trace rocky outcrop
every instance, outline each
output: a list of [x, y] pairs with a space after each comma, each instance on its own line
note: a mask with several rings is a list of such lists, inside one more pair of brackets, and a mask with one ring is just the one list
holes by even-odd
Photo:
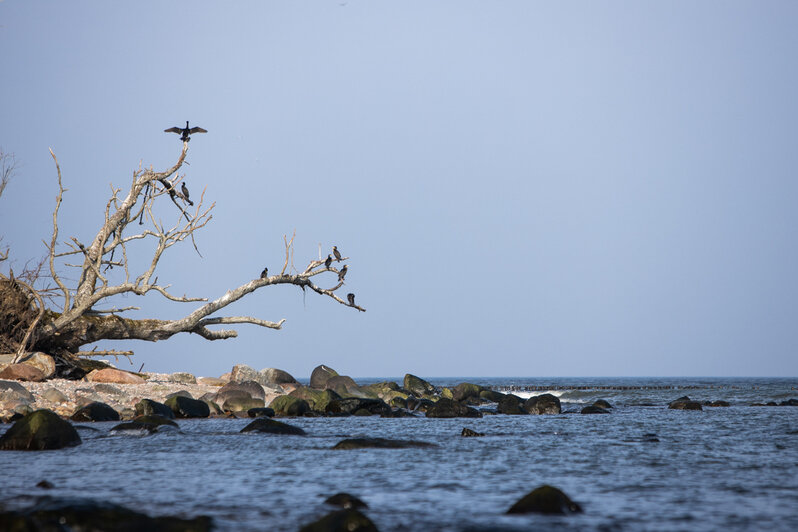
[[120, 419], [119, 413], [107, 404], [100, 402], [93, 402], [80, 408], [71, 416], [70, 420], [81, 422], [94, 422], [115, 421], [119, 421]]
[[79, 445], [83, 442], [74, 427], [69, 423], [50, 410], [37, 410], [16, 421], [13, 426], [0, 437], [0, 450], [47, 450]]
[[312, 371], [309, 384], [311, 388], [321, 389], [325, 389], [326, 382], [331, 378], [340, 375], [334, 370], [324, 365], [318, 366]]
[[260, 376], [258, 371], [244, 364], [238, 364], [232, 367], [230, 381], [233, 382], [240, 382], [253, 381], [257, 382]]
[[438, 447], [434, 444], [422, 441], [410, 440], [402, 440], [378, 438], [353, 438], [343, 440], [337, 443], [333, 448], [335, 450], [347, 450], [369, 448], [392, 449], [419, 448], [425, 448]]
[[669, 403], [669, 409], [688, 410], [703, 410], [703, 409], [700, 403], [692, 400], [687, 396], [683, 396]]
[[417, 397], [422, 397], [425, 395], [433, 395], [435, 391], [435, 387], [425, 380], [412, 374], [405, 374], [403, 382], [403, 388]]
[[203, 401], [180, 395], [175, 395], [166, 400], [165, 405], [171, 409], [176, 418], [207, 418], [210, 414], [210, 407]]
[[303, 429], [278, 421], [265, 417], [256, 419], [241, 430], [240, 432], [257, 432], [273, 434], [292, 435], [306, 435], [306, 433]]
[[561, 404], [559, 398], [549, 393], [532, 397], [525, 401], [523, 405], [523, 409], [530, 414], [540, 415], [545, 414], [561, 414]]
[[460, 402], [449, 399], [442, 398], [427, 408], [426, 416], [430, 418], [443, 418], [466, 417], [477, 418], [482, 417], [482, 413], [475, 409], [462, 404]]
[[149, 399], [143, 399], [135, 404], [135, 412], [137, 416], [146, 415], [158, 415], [170, 419], [174, 418], [174, 414], [171, 408], [162, 403], [157, 402]]
[[506, 513], [511, 514], [536, 513], [545, 514], [560, 514], [577, 513], [582, 512], [581, 507], [560, 490], [549, 485], [544, 485], [535, 489], [514, 504]]
[[152, 517], [109, 502], [75, 498], [62, 499], [46, 497], [31, 508], [13, 511], [0, 511], [0, 530], [15, 531], [106, 531], [131, 532], [135, 531], [168, 532], [188, 531], [193, 532], [210, 532], [213, 528], [213, 522], [210, 517], [202, 516], [190, 519], [167, 516]]
[[139, 376], [131, 373], [113, 368], [106, 368], [92, 371], [85, 377], [87, 381], [120, 384], [142, 384], [146, 383], [146, 380]]
[[273, 409], [276, 416], [285, 416], [290, 417], [297, 416], [301, 416], [307, 413], [311, 410], [310, 407], [306, 401], [297, 397], [286, 395], [276, 397], [270, 404], [269, 407]]
[[316, 521], [302, 527], [299, 532], [378, 532], [377, 528], [371, 520], [359, 511], [355, 509], [345, 509], [332, 512], [328, 514]]

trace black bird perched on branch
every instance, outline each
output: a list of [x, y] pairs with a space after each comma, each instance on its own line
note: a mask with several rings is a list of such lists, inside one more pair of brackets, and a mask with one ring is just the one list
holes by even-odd
[[333, 254], [336, 260], [340, 261], [342, 258], [342, 257], [339, 251], [336, 246], [333, 246], [332, 248]]
[[332, 262], [332, 259], [330, 255], [328, 255], [328, 256], [324, 263], [326, 268], [329, 269]]
[[338, 274], [338, 278], [339, 282], [343, 282], [348, 270], [348, 266], [345, 264], [341, 269]]
[[186, 128], [174, 127], [164, 130], [164, 132], [172, 132], [181, 135], [181, 140], [185, 142], [190, 141], [190, 134], [201, 133], [207, 133], [207, 130], [200, 127], [189, 128], [189, 121], [186, 121]]
[[261, 273], [260, 278], [263, 279], [267, 278], [268, 276], [268, 269], [266, 266]]
[[193, 202], [189, 199], [189, 191], [184, 181], [181, 185], [181, 190], [183, 195], [185, 199], [189, 204], [189, 205], [193, 206]]
[[350, 293], [346, 295], [350, 306], [354, 307], [355, 306], [355, 294], [351, 293]]

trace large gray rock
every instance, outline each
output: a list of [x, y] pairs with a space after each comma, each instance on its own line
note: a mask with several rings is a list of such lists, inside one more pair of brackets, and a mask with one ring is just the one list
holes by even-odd
[[272, 408], [277, 416], [301, 416], [310, 411], [310, 407], [306, 401], [298, 397], [287, 395], [281, 395], [272, 400], [268, 408]]
[[146, 415], [158, 415], [170, 419], [174, 419], [174, 414], [171, 408], [162, 403], [148, 399], [143, 399], [135, 404], [135, 411], [137, 416]]
[[324, 388], [335, 391], [339, 395], [342, 397], [363, 397], [366, 395], [352, 378], [348, 376], [339, 376], [330, 377], [326, 382]]
[[524, 401], [519, 397], [512, 394], [507, 394], [497, 403], [497, 412], [501, 414], [512, 415], [525, 415], [528, 413], [523, 408]]
[[315, 367], [310, 378], [310, 388], [325, 389], [326, 382], [332, 377], [338, 376], [338, 373], [333, 369], [323, 365]]
[[74, 427], [69, 423], [50, 410], [37, 410], [16, 421], [13, 426], [0, 437], [0, 450], [38, 450], [59, 449], [64, 447], [75, 446], [83, 443]]
[[229, 397], [236, 394], [234, 392], [243, 392], [254, 398], [261, 399], [265, 399], [266, 394], [264, 389], [258, 382], [251, 380], [247, 381], [237, 382], [231, 382], [223, 386], [216, 394], [216, 402], [222, 404]]
[[176, 418], [207, 418], [210, 414], [210, 407], [203, 401], [179, 395], [168, 398], [165, 404], [172, 410]]
[[93, 402], [78, 409], [71, 417], [72, 421], [85, 422], [120, 421], [119, 413], [107, 404], [100, 402]]
[[274, 368], [265, 368], [260, 371], [258, 382], [264, 385], [273, 387], [277, 385], [292, 383], [297, 383], [298, 381], [290, 374], [282, 370]]
[[559, 398], [551, 394], [544, 394], [532, 397], [525, 401], [523, 407], [529, 414], [561, 414], [561, 404]]
[[258, 371], [246, 365], [243, 364], [239, 364], [234, 366], [231, 372], [231, 382], [238, 382], [253, 381], [257, 382], [260, 376]]
[[435, 391], [435, 387], [425, 380], [411, 374], [405, 374], [403, 382], [403, 388], [414, 395], [420, 397], [433, 394]]
[[23, 386], [17, 382], [5, 380], [0, 380], [0, 400], [19, 400], [34, 401], [35, 399], [33, 395]]

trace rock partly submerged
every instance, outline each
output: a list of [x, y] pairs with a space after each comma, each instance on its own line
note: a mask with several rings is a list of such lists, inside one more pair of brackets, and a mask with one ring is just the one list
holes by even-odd
[[101, 402], [92, 402], [87, 405], [80, 408], [70, 417], [71, 420], [81, 422], [93, 422], [116, 421], [120, 421], [120, 414], [110, 406]]
[[432, 443], [413, 440], [403, 440], [379, 438], [352, 438], [350, 439], [345, 439], [337, 443], [333, 448], [335, 450], [347, 450], [373, 448], [382, 449], [430, 448], [437, 447], [437, 445]]
[[299, 532], [378, 532], [378, 530], [372, 521], [362, 513], [355, 508], [335, 511], [328, 514], [316, 521], [302, 527]]
[[291, 435], [306, 435], [306, 433], [303, 429], [275, 420], [266, 417], [262, 417], [256, 419], [246, 426], [240, 431], [241, 433], [250, 432], [256, 432], [272, 434]]
[[580, 505], [571, 500], [567, 495], [557, 488], [549, 485], [543, 485], [530, 492], [514, 504], [506, 513], [511, 514], [537, 513], [544, 514], [559, 514], [578, 513], [582, 512]]
[[75, 428], [68, 422], [62, 419], [52, 411], [42, 409], [28, 414], [15, 422], [0, 438], [0, 450], [48, 450], [79, 445], [82, 441]]

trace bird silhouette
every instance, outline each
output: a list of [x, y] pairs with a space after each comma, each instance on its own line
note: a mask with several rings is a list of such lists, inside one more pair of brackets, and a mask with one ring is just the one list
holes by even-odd
[[348, 266], [345, 264], [341, 269], [338, 274], [338, 278], [339, 282], [343, 282], [348, 270]]
[[266, 266], [261, 273], [260, 278], [262, 279], [266, 279], [268, 276], [268, 269]]
[[200, 127], [189, 128], [189, 121], [186, 121], [186, 128], [174, 127], [164, 130], [164, 132], [172, 132], [181, 135], [181, 140], [188, 143], [191, 134], [200, 133], [207, 133], [207, 130]]
[[324, 263], [326, 268], [329, 269], [332, 262], [332, 259], [330, 255], [328, 255], [328, 256]]
[[336, 260], [340, 261], [342, 258], [341, 254], [335, 245], [334, 247], [332, 248], [333, 254]]
[[185, 199], [189, 204], [189, 205], [193, 206], [193, 202], [189, 199], [189, 191], [184, 181], [181, 185], [181, 190], [183, 195]]
[[356, 306], [355, 303], [355, 294], [351, 293], [350, 293], [346, 295], [350, 306]]

